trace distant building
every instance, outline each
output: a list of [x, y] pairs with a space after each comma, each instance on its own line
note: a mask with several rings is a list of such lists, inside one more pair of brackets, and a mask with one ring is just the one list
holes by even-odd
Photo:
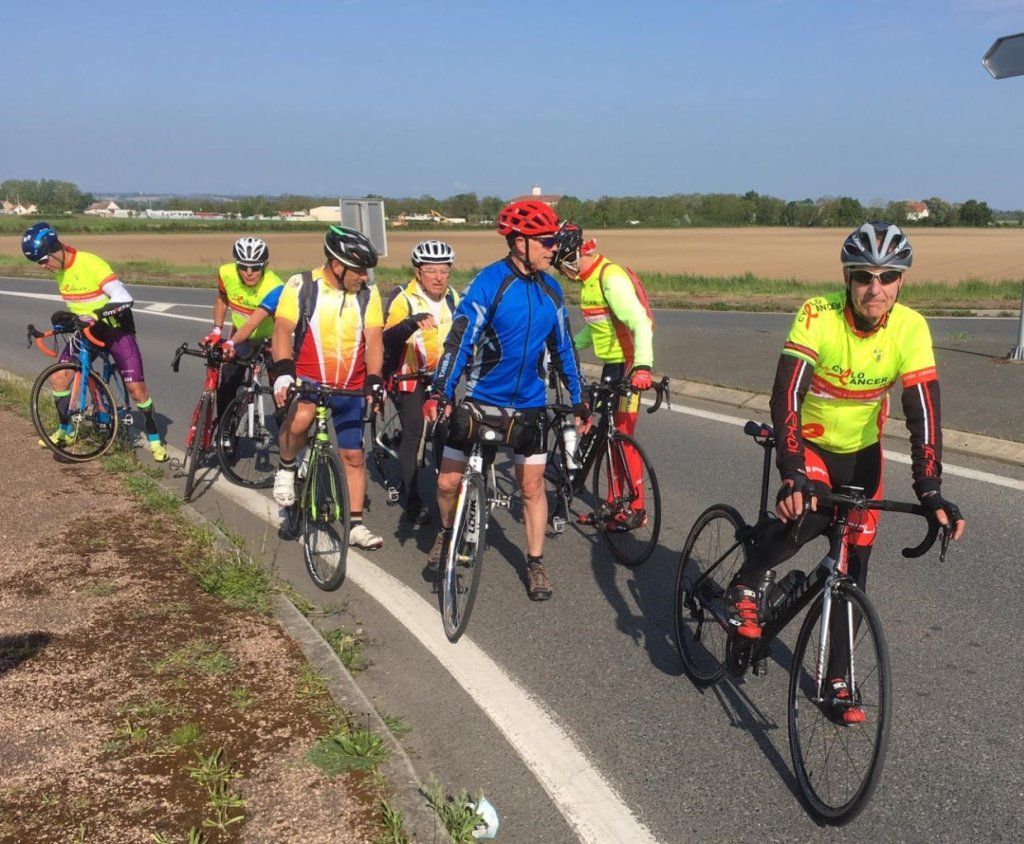
[[23, 205], [19, 202], [12, 203], [5, 199], [0, 206], [0, 214], [7, 215], [33, 215], [38, 213], [36, 204]]
[[533, 186], [531, 190], [530, 194], [521, 195], [512, 197], [509, 201], [512, 202], [530, 200], [541, 201], [553, 207], [561, 200], [562, 195], [550, 194], [543, 193], [540, 186]]
[[906, 204], [906, 217], [909, 222], [915, 222], [930, 216], [930, 212], [925, 202], [914, 202], [908, 201]]
[[327, 206], [320, 206], [309, 209], [308, 214], [308, 219], [321, 222], [338, 223], [340, 220], [340, 208], [336, 205], [331, 205]]
[[173, 219], [192, 218], [196, 216], [195, 212], [191, 210], [167, 209], [148, 209], [141, 214], [145, 217], [160, 219]]
[[110, 217], [114, 216], [116, 212], [121, 210], [119, 206], [112, 200], [94, 202], [85, 209], [84, 213], [87, 215]]

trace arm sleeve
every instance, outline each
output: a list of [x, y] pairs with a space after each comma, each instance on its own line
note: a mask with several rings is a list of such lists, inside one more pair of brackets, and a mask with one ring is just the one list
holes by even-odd
[[580, 350], [592, 347], [593, 341], [589, 324], [584, 323], [582, 329], [574, 335], [573, 342], [576, 349]]
[[302, 283], [302, 274], [296, 274], [290, 278], [283, 289], [278, 301], [275, 315], [277, 319], [283, 319], [295, 325], [298, 321], [298, 298]]
[[942, 442], [939, 385], [929, 329], [923, 317], [919, 317], [901, 341], [902, 348], [908, 350], [901, 368], [901, 379], [903, 388], [902, 405], [908, 430], [910, 434], [912, 471], [915, 492], [919, 495], [925, 492], [939, 490], [941, 485], [941, 458]]
[[584, 387], [582, 373], [577, 353], [573, 343], [568, 315], [563, 302], [560, 306], [555, 326], [546, 341], [547, 347], [553, 363], [561, 374], [570, 394], [572, 405], [582, 403]]
[[465, 291], [454, 313], [451, 327], [445, 340], [443, 353], [438, 363], [433, 384], [435, 389], [442, 393], [449, 400], [453, 399], [456, 385], [469, 360], [476, 342], [487, 323], [493, 293], [491, 284], [477, 275]]
[[770, 402], [772, 421], [776, 436], [777, 454], [776, 464], [782, 476], [805, 470], [801, 415], [801, 407], [812, 380], [815, 365], [819, 356], [819, 340], [812, 326], [822, 320], [814, 318], [814, 299], [804, 304], [794, 320], [780, 356]]
[[601, 280], [603, 293], [614, 317], [628, 328], [633, 338], [634, 350], [634, 365], [653, 368], [653, 326], [646, 310], [637, 296], [631, 279], [622, 269], [614, 265], [608, 265]]
[[269, 315], [275, 315], [284, 287], [283, 285], [278, 285], [271, 289], [263, 298], [259, 303], [257, 307], [263, 310]]
[[121, 280], [114, 278], [103, 283], [102, 288], [104, 294], [108, 296], [110, 300], [110, 304], [131, 304], [135, 301]]

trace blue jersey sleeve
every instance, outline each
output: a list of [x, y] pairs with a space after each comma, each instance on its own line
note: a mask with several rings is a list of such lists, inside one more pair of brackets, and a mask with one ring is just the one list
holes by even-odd
[[272, 315], [275, 314], [284, 286], [278, 285], [268, 292], [260, 302], [257, 307]]

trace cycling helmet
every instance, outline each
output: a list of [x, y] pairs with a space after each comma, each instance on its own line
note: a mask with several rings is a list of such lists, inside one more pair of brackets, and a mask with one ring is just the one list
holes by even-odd
[[24, 233], [21, 244], [23, 253], [28, 260], [37, 263], [61, 247], [57, 233], [47, 222], [38, 222], [32, 226]]
[[453, 264], [455, 257], [454, 251], [450, 245], [440, 240], [427, 240], [419, 243], [413, 248], [411, 255], [412, 265], [417, 268], [425, 264]]
[[328, 260], [335, 259], [346, 266], [355, 269], [367, 269], [375, 267], [378, 261], [378, 254], [367, 236], [357, 230], [338, 226], [331, 226], [326, 234], [324, 244], [324, 253]]
[[859, 266], [890, 268], [905, 270], [911, 267], [913, 256], [913, 250], [909, 241], [898, 226], [890, 223], [873, 221], [865, 223], [846, 238], [841, 251], [841, 262], [844, 267]]
[[582, 229], [578, 226], [567, 221], [562, 223], [557, 233], [558, 245], [552, 260], [552, 265], [559, 270], [566, 268], [574, 272], [578, 272], [582, 246], [584, 241]]
[[257, 237], [243, 237], [236, 241], [233, 248], [233, 254], [236, 262], [246, 265], [266, 265], [269, 260], [269, 249], [265, 241]]
[[555, 211], [546, 203], [536, 200], [518, 200], [507, 205], [498, 215], [498, 233], [505, 236], [518, 235], [529, 237], [556, 233], [559, 229], [559, 220]]

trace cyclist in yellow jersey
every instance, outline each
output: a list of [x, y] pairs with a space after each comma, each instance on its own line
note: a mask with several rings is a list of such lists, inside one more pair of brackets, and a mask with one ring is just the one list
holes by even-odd
[[[875, 222], [864, 224], [846, 238], [841, 253], [846, 290], [809, 300], [799, 309], [779, 359], [771, 403], [782, 483], [776, 502], [780, 521], [766, 530], [751, 548], [727, 595], [737, 635], [754, 640], [760, 636], [756, 584], [761, 573], [792, 557], [802, 544], [823, 533], [831, 522], [830, 512], [817, 512], [817, 497], [838, 486], [860, 486], [873, 498], [882, 497], [882, 454], [880, 438], [888, 407], [888, 391], [900, 381], [904, 415], [910, 433], [913, 487], [922, 504], [933, 512], [940, 523], [954, 525], [953, 539], [961, 538], [966, 525], [956, 505], [941, 496], [941, 434], [939, 388], [930, 333], [924, 317], [896, 301], [914, 254], [909, 241], [896, 225]], [[878, 511], [851, 513], [847, 536], [849, 574], [863, 590], [866, 584], [867, 566], [878, 523]], [[832, 699], [849, 700], [843, 654], [831, 653], [829, 671]], [[861, 723], [867, 716], [858, 707], [841, 707], [845, 723]], [[796, 539], [789, 523], [804, 516]]]
[[[325, 238], [325, 264], [307, 273], [297, 274], [288, 280], [278, 302], [273, 335], [273, 390], [278, 407], [285, 404], [289, 387], [299, 378], [346, 390], [363, 390], [365, 397], [339, 396], [334, 399], [333, 420], [348, 487], [351, 512], [350, 544], [366, 549], [380, 548], [384, 541], [363, 524], [366, 481], [362, 434], [366, 398], [376, 405], [382, 396], [383, 319], [380, 295], [376, 288], [367, 286], [368, 270], [377, 264], [377, 253], [367, 237], [358, 231], [332, 225]], [[280, 432], [280, 468], [275, 477], [273, 497], [282, 506], [293, 505], [296, 457], [305, 444], [316, 409], [311, 401], [297, 400], [292, 403]]]
[[[632, 385], [640, 390], [652, 387], [653, 347], [653, 316], [648, 306], [640, 298], [631, 278], [625, 269], [598, 253], [596, 239], [585, 240], [581, 227], [564, 222], [559, 232], [559, 246], [552, 263], [564, 276], [581, 283], [580, 305], [584, 321], [583, 328], [573, 337], [576, 349], [591, 348], [603, 365], [601, 378], [617, 382], [628, 376]], [[629, 399], [623, 399], [614, 416], [615, 427], [631, 436], [635, 431], [638, 417], [639, 394]], [[626, 456], [630, 477], [639, 478], [643, 468], [640, 456], [630, 447]], [[636, 511], [644, 510], [643, 487], [641, 483], [637, 488], [641, 492], [632, 505]], [[580, 515], [580, 522], [592, 520], [592, 514]], [[610, 489], [608, 495], [619, 495], [618, 490]]]
[[[434, 372], [443, 351], [443, 345], [452, 323], [452, 317], [459, 300], [457, 293], [448, 284], [455, 255], [450, 245], [438, 240], [427, 240], [416, 244], [411, 255], [414, 277], [406, 286], [395, 288], [385, 306], [385, 328], [384, 335], [385, 357], [384, 373], [387, 378], [393, 373], [410, 374], [423, 370]], [[396, 389], [402, 435], [399, 448], [399, 460], [405, 497], [404, 518], [415, 526], [426, 524], [430, 521], [429, 510], [423, 503], [418, 486], [418, 466], [419, 446], [424, 428], [423, 408], [426, 385], [414, 380], [397, 382]]]
[[[273, 330], [273, 318], [284, 284], [274, 272], [267, 269], [270, 249], [262, 239], [255, 237], [242, 237], [233, 246], [233, 262], [220, 266], [218, 277], [218, 293], [214, 305], [214, 322], [210, 332], [201, 340], [201, 345], [221, 343], [228, 361], [237, 355], [247, 356], [253, 350], [249, 341], [260, 341], [270, 337]], [[217, 395], [218, 417], [237, 392], [245, 377], [245, 368], [230, 362], [222, 364]], [[223, 339], [223, 327], [229, 308], [231, 312], [232, 332], [229, 338]]]
[[[123, 283], [105, 260], [96, 255], [76, 249], [60, 241], [56, 231], [47, 222], [39, 222], [28, 229], [22, 239], [23, 255], [55, 275], [62, 300], [81, 325], [91, 326], [93, 334], [103, 343], [121, 372], [127, 391], [143, 415], [145, 429], [153, 457], [158, 462], [166, 461], [168, 456], [154, 417], [153, 401], [144, 380], [143, 366], [131, 308], [134, 300]], [[54, 376], [52, 384], [59, 417], [64, 419], [70, 393], [71, 375]], [[70, 426], [64, 423], [50, 436], [51, 440], [58, 442], [71, 436]], [[70, 347], [66, 347], [61, 357], [62, 361], [72, 360]]]

